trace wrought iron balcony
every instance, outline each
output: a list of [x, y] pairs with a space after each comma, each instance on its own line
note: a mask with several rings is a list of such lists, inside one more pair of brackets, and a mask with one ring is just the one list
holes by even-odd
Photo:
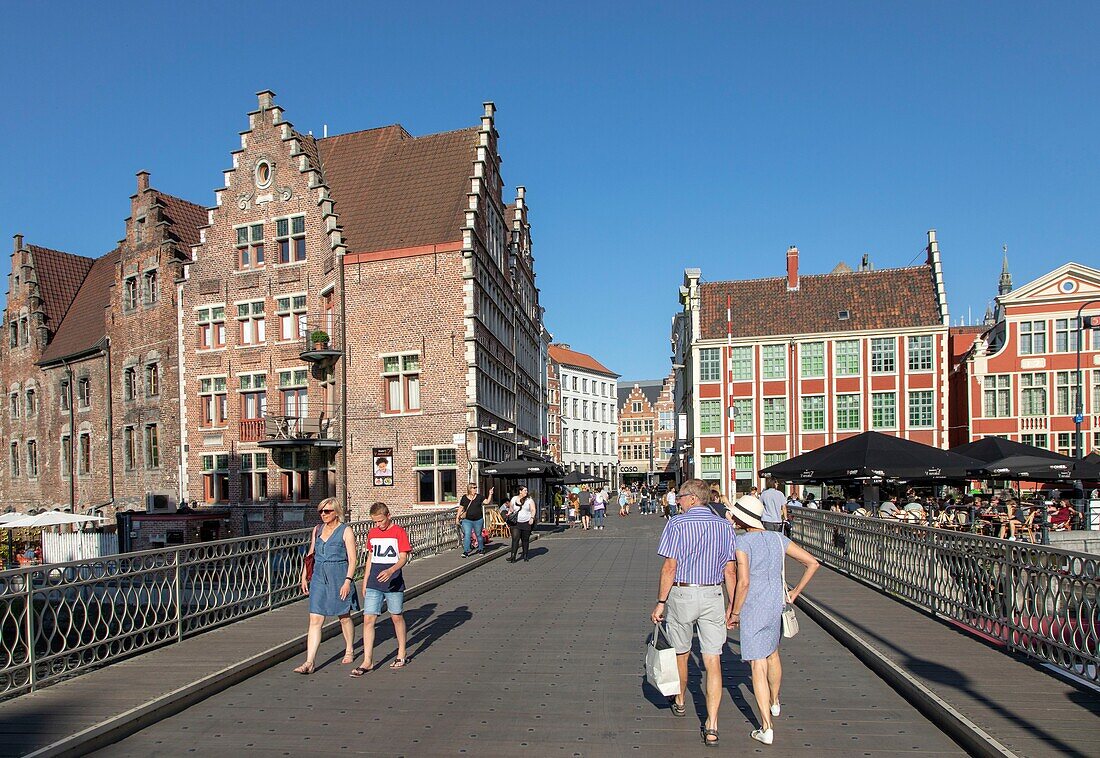
[[300, 341], [300, 358], [305, 361], [317, 363], [336, 360], [343, 354], [342, 331], [333, 313], [329, 313], [319, 316], [308, 317], [303, 316], [299, 323]]
[[[342, 446], [340, 405], [319, 405], [310, 407], [301, 414], [288, 415], [269, 412], [261, 421], [263, 425], [263, 435], [258, 444], [262, 447], [273, 448], [311, 446], [327, 448], [337, 448]], [[254, 422], [241, 422], [242, 441], [244, 441], [245, 424]]]

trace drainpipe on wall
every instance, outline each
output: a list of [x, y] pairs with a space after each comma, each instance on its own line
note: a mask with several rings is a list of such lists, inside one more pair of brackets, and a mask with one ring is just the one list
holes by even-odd
[[106, 505], [113, 505], [115, 500], [114, 464], [113, 457], [114, 447], [113, 405], [112, 384], [111, 355], [110, 337], [105, 339], [106, 371], [107, 385], [106, 392], [107, 414], [108, 458], [107, 462], [108, 468], [108, 491], [109, 501]]
[[75, 512], [75, 505], [76, 495], [75, 490], [76, 474], [75, 451], [74, 445], [76, 438], [74, 392], [74, 375], [70, 363], [66, 361], [62, 364], [66, 367], [68, 382], [68, 400], [70, 429], [69, 442], [69, 463], [70, 467], [69, 476], [69, 512]]
[[347, 339], [345, 271], [343, 255], [338, 254], [336, 263], [339, 268], [340, 325], [343, 353], [341, 360], [341, 433], [343, 437], [343, 444], [340, 450], [341, 504], [345, 517], [350, 518], [348, 491], [348, 469], [347, 462], [350, 437], [347, 419], [348, 415], [347, 366], [349, 358], [349, 340]]

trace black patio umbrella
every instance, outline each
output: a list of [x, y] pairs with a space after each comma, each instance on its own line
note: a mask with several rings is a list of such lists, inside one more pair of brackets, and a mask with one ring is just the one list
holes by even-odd
[[998, 460], [987, 462], [972, 471], [975, 476], [997, 479], [1035, 481], [1042, 482], [1069, 481], [1078, 478], [1073, 472], [1075, 461], [1067, 458], [1059, 460], [1039, 456], [1023, 455], [1011, 455]]
[[571, 471], [561, 480], [561, 484], [572, 485], [587, 484], [608, 482], [607, 479], [583, 473], [579, 471]]
[[951, 448], [950, 452], [974, 458], [988, 463], [1005, 459], [1011, 456], [1028, 456], [1055, 460], [1064, 462], [1073, 460], [1067, 456], [1042, 448], [994, 436], [989, 436]]
[[563, 471], [559, 465], [551, 461], [544, 461], [515, 459], [498, 463], [482, 469], [482, 473], [489, 476], [495, 476], [503, 478], [550, 478], [562, 476]]
[[979, 468], [984, 463], [976, 459], [901, 438], [873, 431], [869, 431], [814, 450], [762, 469], [759, 474], [790, 482], [850, 481], [864, 479], [903, 479], [908, 481], [964, 479], [969, 471]]

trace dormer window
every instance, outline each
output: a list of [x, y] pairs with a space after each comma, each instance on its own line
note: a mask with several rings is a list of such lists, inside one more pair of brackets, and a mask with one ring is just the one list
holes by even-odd
[[270, 162], [266, 160], [261, 160], [256, 164], [255, 173], [255, 180], [256, 186], [260, 189], [264, 189], [271, 185], [273, 174], [273, 168]]
[[845, 321], [850, 319], [850, 310], [839, 310], [838, 313], [838, 320]]

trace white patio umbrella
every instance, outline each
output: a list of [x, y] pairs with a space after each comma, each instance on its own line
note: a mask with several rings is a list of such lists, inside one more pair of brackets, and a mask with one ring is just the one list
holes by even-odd
[[107, 521], [108, 519], [99, 516], [68, 513], [59, 511], [47, 511], [36, 515], [23, 514], [20, 518], [0, 522], [0, 528], [8, 529], [25, 528], [32, 528], [71, 524], [81, 524]]
[[4, 524], [12, 520], [24, 518], [27, 514], [12, 511], [6, 513], [0, 514], [0, 525]]

